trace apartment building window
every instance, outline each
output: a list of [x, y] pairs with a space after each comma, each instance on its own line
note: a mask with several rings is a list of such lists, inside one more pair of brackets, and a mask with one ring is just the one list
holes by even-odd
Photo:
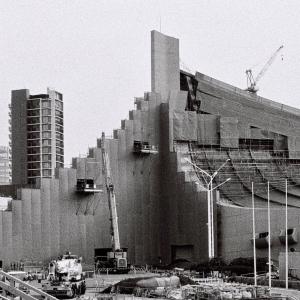
[[62, 111], [63, 109], [63, 103], [61, 101], [55, 100], [55, 109]]
[[28, 133], [27, 136], [28, 139], [39, 139], [40, 137], [40, 133], [36, 132], [37, 133]]
[[42, 138], [51, 138], [51, 132], [43, 132], [42, 134]]
[[56, 132], [56, 139], [64, 140], [63, 139], [63, 134], [62, 134], [58, 132]]
[[40, 146], [40, 141], [38, 140], [30, 140], [27, 142], [27, 146], [30, 147], [35, 147]]
[[55, 113], [56, 116], [62, 118], [63, 118], [63, 112], [62, 112], [58, 110], [56, 110]]
[[56, 99], [62, 100], [62, 94], [58, 92], [55, 92], [55, 95]]
[[28, 174], [28, 177], [35, 177], [40, 176], [40, 170], [29, 170], [27, 174]]
[[43, 176], [51, 176], [51, 170], [46, 170], [48, 169], [41, 171], [43, 172]]
[[43, 116], [42, 121], [43, 119], [43, 123], [51, 123], [51, 117], [47, 116]]
[[43, 124], [42, 127], [43, 130], [51, 130], [51, 124]]
[[38, 100], [28, 100], [27, 105], [27, 109], [36, 109], [40, 108], [40, 101]]
[[40, 161], [40, 155], [30, 155], [27, 157], [27, 161], [30, 162], [36, 161]]
[[51, 108], [51, 101], [49, 100], [43, 100], [42, 103], [42, 108]]
[[40, 115], [39, 110], [28, 110], [27, 112], [27, 116], [31, 117], [31, 116], [35, 117], [33, 116], [39, 116]]
[[51, 146], [51, 140], [47, 139], [45, 139], [42, 141], [42, 145], [45, 146]]
[[32, 170], [36, 169], [40, 169], [40, 164], [38, 163], [28, 163], [28, 169], [32, 169]]
[[56, 162], [56, 168], [63, 168], [64, 166], [62, 165], [64, 164], [60, 162]]
[[55, 127], [56, 131], [63, 133], [63, 127], [61, 125], [57, 124], [55, 124]]
[[49, 162], [43, 162], [42, 164], [43, 168], [51, 168], [51, 163]]
[[50, 161], [51, 159], [51, 155], [49, 154], [44, 154], [42, 155], [43, 161]]
[[57, 155], [57, 159], [56, 157], [57, 161], [58, 161], [62, 163], [64, 162], [64, 157], [61, 155]]
[[28, 148], [27, 151], [28, 154], [40, 154], [40, 148], [38, 147], [34, 147], [36, 148]]
[[57, 117], [55, 118], [56, 120], [55, 119], [56, 124], [58, 124], [62, 126], [63, 126], [63, 120]]
[[62, 148], [64, 146], [62, 141], [56, 140], [56, 145], [57, 147], [61, 147]]
[[43, 109], [42, 112], [43, 116], [46, 116], [51, 115], [51, 109]]
[[43, 154], [44, 153], [51, 153], [51, 147], [42, 147]]
[[40, 126], [38, 125], [34, 125], [28, 124], [27, 129], [28, 132], [36, 131], [40, 131]]
[[56, 153], [62, 155], [64, 154], [63, 149], [57, 147], [56, 149]]
[[36, 116], [30, 116], [32, 117], [28, 117], [27, 120], [27, 124], [36, 124], [40, 123], [40, 118]]

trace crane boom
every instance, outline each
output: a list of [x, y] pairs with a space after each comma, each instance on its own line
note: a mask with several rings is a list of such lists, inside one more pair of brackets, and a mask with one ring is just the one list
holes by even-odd
[[279, 53], [282, 50], [283, 46], [282, 44], [272, 55], [268, 61], [266, 63], [254, 80], [254, 78], [251, 69], [246, 70], [247, 80], [248, 84], [248, 88], [247, 89], [249, 92], [256, 93], [258, 89], [256, 86], [259, 81], [263, 76], [272, 64]]
[[110, 214], [111, 228], [112, 250], [116, 251], [121, 249], [120, 244], [119, 230], [118, 223], [118, 219], [116, 203], [113, 180], [112, 181], [109, 157], [105, 147], [105, 135], [106, 134], [102, 133], [101, 143], [101, 147], [103, 166], [105, 181], [107, 192], [108, 198], [108, 202]]
[[255, 80], [256, 84], [258, 83], [258, 82], [262, 77], [271, 65], [283, 47], [283, 45], [281, 45], [273, 54], [264, 66], [260, 72], [257, 76]]

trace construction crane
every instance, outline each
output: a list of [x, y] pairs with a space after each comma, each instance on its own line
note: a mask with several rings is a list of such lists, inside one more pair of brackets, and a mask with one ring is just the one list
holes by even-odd
[[105, 269], [106, 272], [115, 273], [128, 273], [130, 269], [128, 265], [127, 258], [127, 252], [122, 249], [120, 245], [120, 241], [116, 200], [113, 181], [111, 174], [110, 162], [108, 154], [106, 150], [105, 141], [105, 135], [106, 134], [102, 133], [101, 142], [101, 150], [102, 154], [103, 170], [107, 192], [111, 226], [111, 248], [106, 253], [106, 257], [99, 257], [99, 269]]
[[252, 93], [256, 93], [258, 91], [257, 84], [258, 82], [263, 76], [272, 64], [279, 53], [282, 50], [283, 46], [282, 44], [273, 54], [256, 77], [255, 79], [254, 79], [251, 68], [246, 70], [247, 82], [247, 88], [246, 90]]

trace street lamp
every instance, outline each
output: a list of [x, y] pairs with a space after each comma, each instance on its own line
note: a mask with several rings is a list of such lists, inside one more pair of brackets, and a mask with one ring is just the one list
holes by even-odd
[[[207, 194], [208, 214], [208, 253], [209, 259], [214, 258], [214, 227], [213, 200], [213, 190], [214, 190], [221, 186], [230, 180], [232, 178], [228, 178], [223, 182], [214, 187], [213, 186], [213, 180], [218, 173], [225, 165], [231, 159], [228, 159], [211, 175], [207, 172], [189, 160], [185, 158], [186, 161], [192, 165], [198, 170], [200, 171], [205, 182], [208, 188], [202, 187], [206, 190]], [[203, 175], [203, 174], [209, 178], [209, 182]]]

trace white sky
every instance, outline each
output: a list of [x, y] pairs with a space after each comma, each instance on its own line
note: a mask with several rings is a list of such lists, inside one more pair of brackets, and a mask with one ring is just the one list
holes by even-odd
[[32, 94], [46, 92], [47, 85], [63, 93], [65, 106], [65, 164], [70, 163], [71, 157], [86, 153], [88, 146], [96, 146], [96, 138], [101, 136], [103, 130], [109, 136], [114, 128], [119, 128], [121, 119], [127, 118], [129, 110], [133, 109], [133, 98], [150, 90], [150, 30], [160, 30], [160, 18], [162, 32], [180, 39], [180, 58], [191, 70], [198, 71], [242, 88], [246, 87], [245, 69], [255, 66], [253, 70], [256, 75], [273, 53], [283, 43], [284, 49], [278, 57], [260, 82], [260, 95], [285, 104], [300, 108], [300, 63], [297, 59], [300, 55], [300, 1], [258, 0], [199, 0], [165, 1], [129, 0], [125, 1], [75, 0], [25, 1], [19, 0], [0, 0], [0, 144], [6, 145], [8, 141], [8, 107], [11, 89], [29, 88]]

